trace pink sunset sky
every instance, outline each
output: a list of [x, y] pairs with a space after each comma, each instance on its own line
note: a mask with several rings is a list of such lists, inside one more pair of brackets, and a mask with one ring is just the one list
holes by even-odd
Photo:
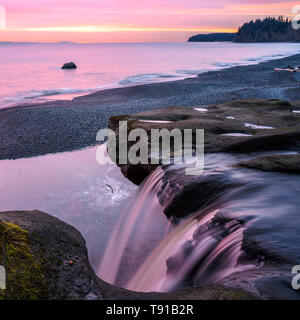
[[[281, 0], [231, 0], [227, 1], [219, 0], [210, 1], [194, 0], [0, 0], [0, 8], [5, 8], [6, 14], [6, 29], [0, 30], [0, 41], [44, 41], [49, 42], [58, 41], [95, 42], [128, 42], [151, 41], [185, 41], [190, 36], [197, 33], [222, 32], [235, 32], [243, 22], [253, 19], [279, 15], [292, 16], [292, 8], [299, 3]], [[4, 16], [0, 14], [0, 18]]]

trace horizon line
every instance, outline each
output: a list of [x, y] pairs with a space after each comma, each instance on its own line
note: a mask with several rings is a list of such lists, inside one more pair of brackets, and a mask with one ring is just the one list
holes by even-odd
[[[71, 44], [113, 44], [113, 43], [117, 44], [136, 43], [191, 43], [187, 41], [188, 39], [185, 41], [163, 41], [159, 40], [155, 41], [123, 41], [95, 42], [78, 42], [65, 40], [57, 41], [4, 41], [0, 41], [0, 44], [60, 44], [58, 43], [64, 44], [62, 43]], [[230, 34], [232, 33], [227, 32]]]

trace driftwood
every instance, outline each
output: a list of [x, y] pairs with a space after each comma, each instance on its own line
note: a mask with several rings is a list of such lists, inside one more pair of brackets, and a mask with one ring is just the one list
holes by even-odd
[[274, 71], [281, 71], [296, 72], [300, 72], [300, 68], [299, 66], [291, 67], [289, 66], [285, 68], [274, 68]]

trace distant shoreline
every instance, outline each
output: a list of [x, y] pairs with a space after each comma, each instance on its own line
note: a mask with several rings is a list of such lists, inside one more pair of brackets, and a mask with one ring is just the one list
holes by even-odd
[[300, 38], [298, 30], [293, 25], [293, 20], [282, 16], [274, 17], [268, 16], [263, 19], [257, 19], [246, 22], [241, 26], [238, 29], [236, 33], [216, 33], [200, 34], [194, 35], [188, 39], [188, 42], [197, 42], [218, 41], [231, 41], [237, 43], [265, 43], [276, 42], [280, 43], [285, 42], [293, 42], [291, 41], [299, 42]]
[[5, 108], [0, 110], [0, 134], [2, 138], [0, 145], [0, 159], [13, 159], [36, 156], [51, 153], [70, 151], [95, 145], [96, 132], [102, 128], [106, 128], [109, 118], [114, 115], [135, 113], [147, 110], [163, 108], [169, 106], [184, 106], [188, 107], [223, 103], [232, 100], [254, 98], [279, 99], [291, 101], [300, 100], [300, 73], [280, 72], [273, 72], [274, 68], [300, 64], [300, 54], [288, 57], [269, 61], [254, 65], [236, 67], [203, 73], [194, 78], [188, 79], [103, 90], [92, 94], [81, 96], [70, 101], [53, 101], [45, 103]]

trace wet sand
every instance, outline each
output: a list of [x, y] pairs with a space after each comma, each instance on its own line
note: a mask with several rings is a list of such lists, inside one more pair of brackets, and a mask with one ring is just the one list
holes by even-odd
[[273, 99], [280, 99], [290, 101], [300, 101], [300, 73], [283, 72], [274, 72], [274, 67], [283, 68], [289, 65], [294, 66], [300, 64], [300, 55], [295, 55], [290, 57], [266, 62], [256, 65], [237, 67], [200, 74], [196, 77], [183, 80], [105, 90], [76, 98], [71, 101], [57, 101], [40, 104], [22, 105], [0, 110], [0, 159], [12, 159], [35, 156], [50, 153], [69, 151], [95, 145], [96, 141], [96, 133], [102, 128], [106, 128], [109, 118], [114, 115], [130, 114], [148, 110], [161, 108], [169, 106], [183, 106], [190, 107], [210, 105], [240, 99], [258, 98]]

